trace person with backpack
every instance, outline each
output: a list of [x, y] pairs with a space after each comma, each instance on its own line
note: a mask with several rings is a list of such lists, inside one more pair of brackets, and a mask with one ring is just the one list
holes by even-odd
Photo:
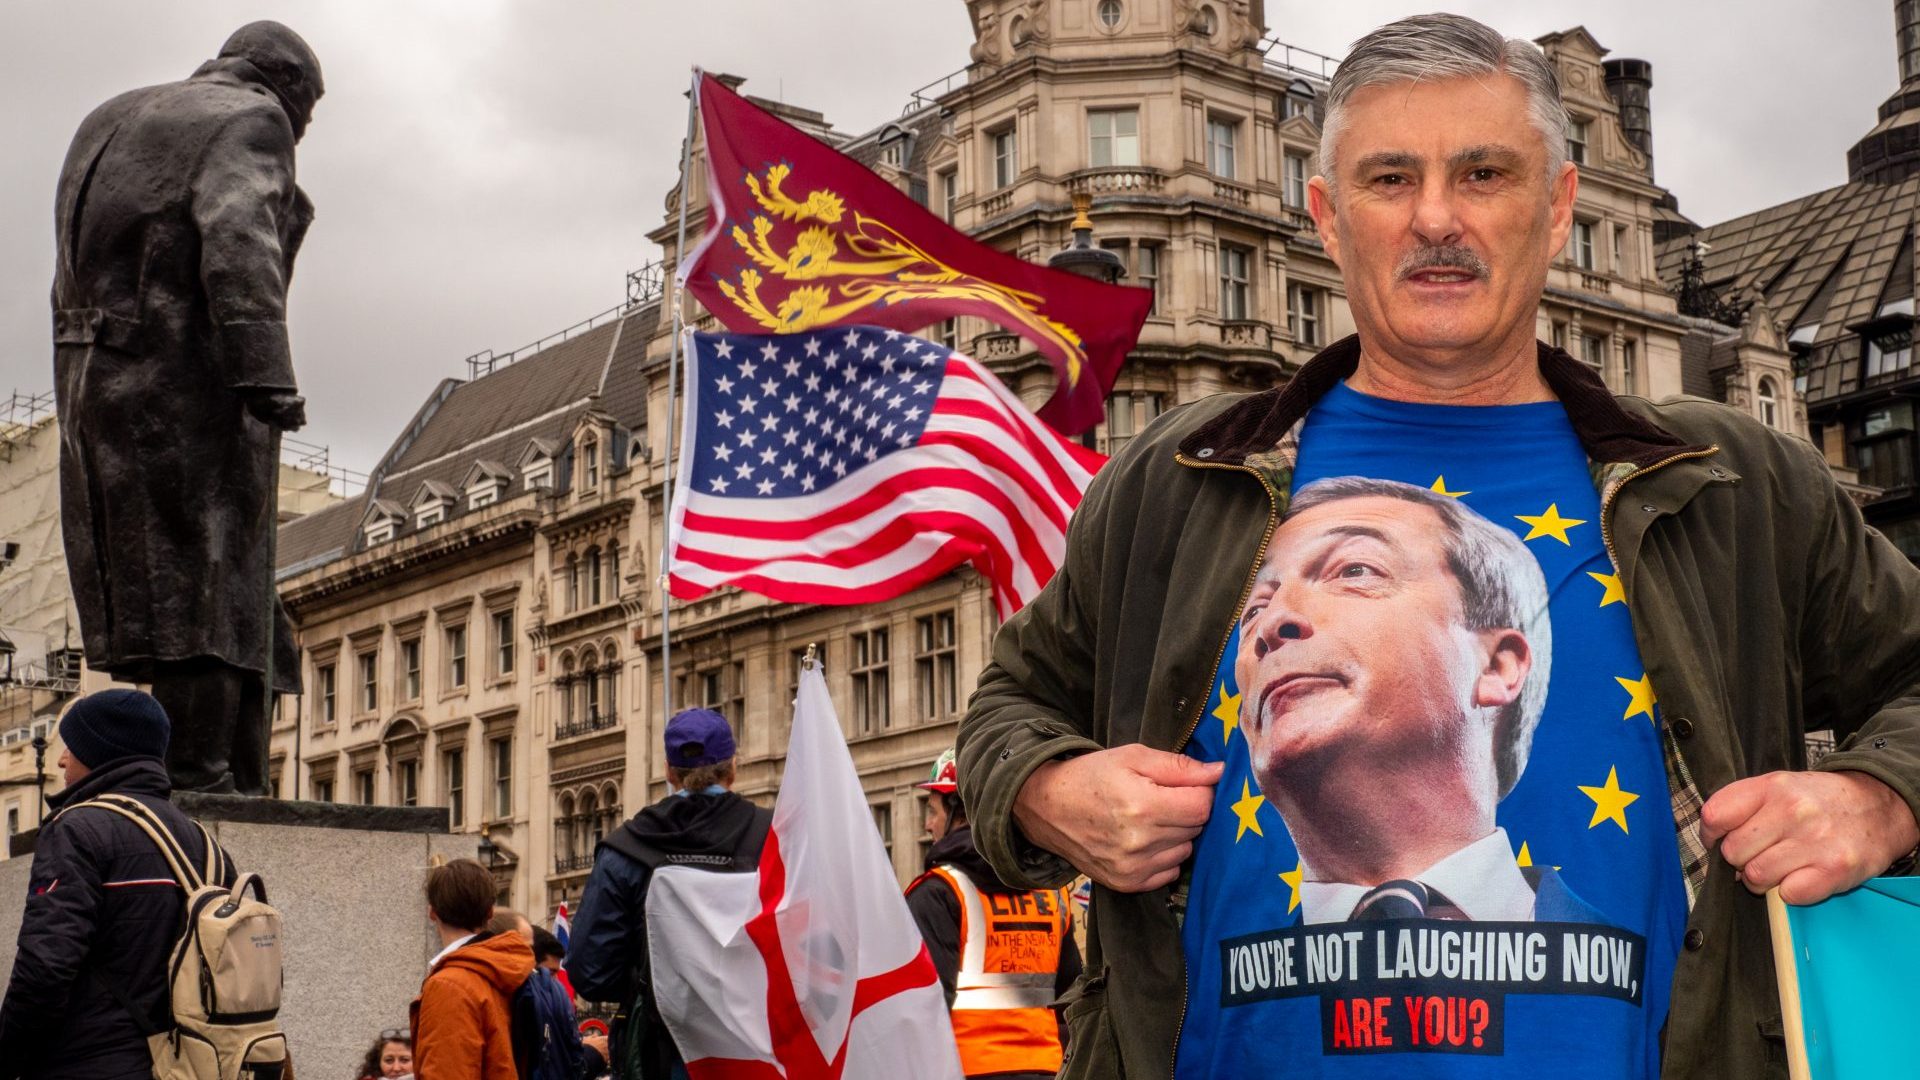
[[[144, 1080], [154, 1074], [155, 1050], [148, 1037], [175, 1029], [167, 963], [186, 922], [188, 896], [175, 872], [177, 856], [184, 856], [187, 871], [215, 886], [230, 887], [238, 876], [231, 860], [196, 824], [168, 801], [171, 788], [165, 760], [172, 724], [158, 700], [138, 690], [111, 689], [75, 700], [58, 726], [65, 749], [58, 761], [66, 786], [47, 800], [55, 814], [38, 832], [13, 970], [0, 1011], [0, 1080]], [[178, 851], [171, 858], [149, 830], [156, 826]]]
[[431, 961], [420, 995], [410, 1006], [416, 1080], [520, 1080], [511, 1033], [510, 1001], [535, 968], [530, 941], [516, 932], [496, 933], [487, 929], [494, 912], [495, 883], [491, 873], [474, 860], [462, 858], [430, 869], [425, 888], [430, 917], [445, 947]]
[[647, 807], [600, 843], [572, 930], [566, 968], [577, 994], [585, 1000], [619, 1003], [613, 1035], [614, 1075], [624, 1080], [662, 1080], [687, 1076], [683, 1062], [653, 999], [645, 919], [646, 892], [654, 868], [679, 864], [722, 873], [757, 870], [760, 852], [772, 824], [772, 813], [733, 793], [735, 742], [726, 718], [709, 709], [687, 709], [670, 718], [664, 739], [670, 795]]
[[511, 1038], [519, 1080], [593, 1080], [606, 1071], [606, 1040], [598, 1037], [583, 1038], [578, 1030], [571, 994], [541, 959], [540, 938], [543, 932], [516, 910], [497, 908], [487, 928], [494, 933], [515, 933], [531, 941], [536, 964], [510, 999]]

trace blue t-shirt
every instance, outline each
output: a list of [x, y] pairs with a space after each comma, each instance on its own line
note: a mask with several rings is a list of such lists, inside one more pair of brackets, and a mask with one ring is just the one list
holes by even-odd
[[1558, 402], [1482, 407], [1422, 405], [1375, 398], [1339, 385], [1314, 406], [1303, 429], [1289, 515], [1273, 536], [1187, 752], [1226, 764], [1209, 823], [1197, 842], [1183, 930], [1189, 997], [1176, 1057], [1176, 1077], [1441, 1078], [1653, 1078], [1687, 911], [1661, 747], [1659, 710], [1632, 635], [1628, 605], [1603, 543], [1598, 500], [1583, 449]]

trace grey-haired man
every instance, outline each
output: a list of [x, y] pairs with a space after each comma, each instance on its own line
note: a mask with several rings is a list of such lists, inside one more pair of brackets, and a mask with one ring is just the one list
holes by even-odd
[[[1578, 171], [1565, 160], [1566, 115], [1553, 70], [1535, 47], [1454, 15], [1395, 22], [1357, 41], [1333, 80], [1310, 207], [1327, 250], [1340, 266], [1358, 334], [1327, 349], [1282, 389], [1206, 400], [1168, 414], [1103, 470], [1070, 527], [1065, 564], [1041, 595], [1003, 627], [959, 735], [962, 787], [980, 848], [1011, 886], [1055, 885], [1079, 868], [1095, 880], [1085, 977], [1068, 1002], [1069, 1076], [1235, 1074], [1239, 1061], [1283, 1057], [1293, 1075], [1354, 1076], [1411, 1047], [1406, 1015], [1438, 1002], [1442, 1043], [1415, 1043], [1420, 1053], [1472, 1056], [1389, 1063], [1399, 1076], [1444, 1063], [1446, 1075], [1497, 1075], [1545, 1054], [1562, 1076], [1784, 1076], [1764, 906], [1753, 892], [1777, 884], [1790, 902], [1813, 902], [1895, 865], [1920, 842], [1920, 573], [1862, 520], [1812, 448], [1711, 403], [1614, 397], [1583, 364], [1534, 340], [1547, 270], [1571, 232]], [[1398, 1000], [1381, 980], [1404, 972], [1393, 952], [1341, 954], [1371, 965], [1285, 1027], [1234, 1024], [1293, 992], [1299, 928], [1275, 924], [1244, 941], [1193, 937], [1194, 927], [1260, 895], [1220, 896], [1207, 860], [1191, 861], [1229, 804], [1226, 850], [1278, 829], [1251, 790], [1214, 791], [1238, 744], [1220, 660], [1294, 485], [1337, 398], [1352, 417], [1374, 412], [1380, 439], [1411, 430], [1437, 452], [1477, 409], [1544, 410], [1566, 437], [1539, 448], [1473, 433], [1507, 480], [1568, 456], [1590, 510], [1572, 512], [1573, 489], [1524, 511], [1529, 548], [1558, 581], [1591, 581], [1589, 605], [1636, 667], [1589, 672], [1570, 705], [1605, 699], [1612, 715], [1565, 732], [1632, 743], [1633, 762], [1586, 761], [1532, 820], [1573, 847], [1611, 842], [1645, 888], [1585, 877], [1638, 909], [1639, 942], [1606, 937], [1613, 955], [1673, 974], [1653, 985], [1539, 987], [1575, 969], [1520, 959], [1521, 980], [1496, 988], [1481, 968], [1458, 995]], [[1448, 919], [1417, 879], [1369, 882], [1401, 899], [1390, 926]], [[1390, 589], [1395, 579], [1370, 559], [1342, 557], [1315, 567], [1360, 589]], [[1841, 748], [1808, 773], [1801, 735], [1824, 726], [1840, 734]], [[1228, 755], [1203, 763], [1185, 753], [1224, 729]], [[1474, 501], [1487, 494], [1446, 475], [1418, 478]], [[1267, 877], [1264, 888], [1295, 887], [1312, 863], [1305, 864]], [[1454, 1001], [1487, 1023], [1446, 1026]], [[1366, 471], [1364, 448], [1347, 445], [1343, 469]], [[1546, 774], [1537, 743], [1523, 786]], [[1383, 785], [1361, 797], [1406, 798], [1405, 788]], [[1535, 995], [1497, 1015], [1510, 991]], [[1595, 562], [1571, 562], [1583, 541]]]

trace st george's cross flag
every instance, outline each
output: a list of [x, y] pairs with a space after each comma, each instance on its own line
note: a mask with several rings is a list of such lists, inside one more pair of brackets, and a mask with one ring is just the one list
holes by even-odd
[[983, 318], [1028, 339], [1053, 364], [1056, 392], [1038, 411], [1042, 421], [1071, 436], [1091, 429], [1104, 418], [1104, 402], [1153, 302], [1146, 288], [1109, 284], [1025, 261], [971, 238], [864, 165], [744, 99], [711, 75], [701, 74], [697, 88], [711, 200], [707, 231], [680, 273], [689, 291], [730, 330], [787, 333], [861, 323], [911, 332], [961, 314]]
[[786, 764], [770, 830], [755, 873], [721, 873], [670, 864], [655, 871], [646, 896], [646, 924], [656, 1003], [693, 1080], [960, 1080], [962, 1075], [941, 984], [900, 891], [819, 669], [809, 666], [801, 675]]
[[691, 334], [684, 429], [667, 558], [670, 591], [686, 600], [728, 584], [788, 602], [847, 604], [876, 602], [904, 594], [969, 559], [990, 580], [1002, 620], [1035, 596], [1064, 558], [1066, 524], [1103, 458], [1050, 431], [982, 365], [949, 349], [891, 329], [848, 327], [789, 336]]

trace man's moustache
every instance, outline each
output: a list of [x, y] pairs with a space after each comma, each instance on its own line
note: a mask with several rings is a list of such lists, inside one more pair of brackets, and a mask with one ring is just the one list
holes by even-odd
[[1457, 245], [1444, 245], [1416, 249], [1403, 258], [1397, 270], [1398, 279], [1404, 280], [1419, 272], [1430, 270], [1450, 270], [1470, 274], [1477, 278], [1487, 277], [1491, 267], [1472, 249]]

